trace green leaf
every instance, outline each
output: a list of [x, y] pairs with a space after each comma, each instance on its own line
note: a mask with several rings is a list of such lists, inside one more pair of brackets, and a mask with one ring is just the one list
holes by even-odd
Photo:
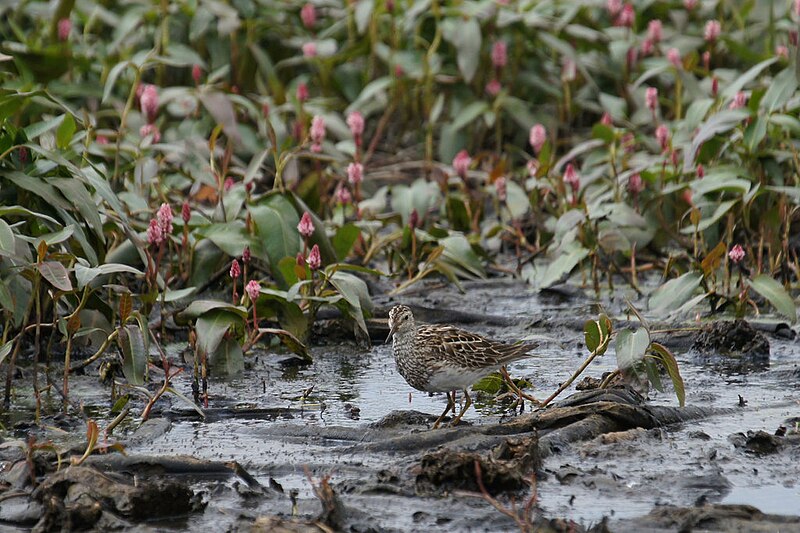
[[602, 339], [602, 335], [599, 323], [593, 320], [587, 320], [584, 325], [585, 345], [590, 352], [594, 352], [600, 346]]
[[784, 106], [794, 94], [798, 86], [798, 81], [796, 72], [796, 68], [792, 66], [785, 69], [778, 74], [769, 85], [766, 92], [758, 105], [769, 114]]
[[646, 329], [642, 328], [635, 331], [629, 329], [625, 329], [618, 332], [616, 339], [615, 347], [618, 367], [623, 370], [631, 367], [637, 363], [642, 361], [651, 342], [649, 333]]
[[15, 239], [14, 234], [10, 226], [2, 219], [0, 219], [0, 252], [11, 255], [15, 255]]
[[772, 57], [753, 66], [735, 80], [722, 91], [721, 96], [724, 99], [731, 99], [735, 94], [743, 89], [745, 85], [755, 79], [767, 67], [778, 61], [778, 57]]
[[342, 261], [347, 258], [350, 251], [361, 233], [360, 229], [352, 223], [348, 223], [337, 230], [337, 231], [332, 240], [332, 244], [338, 261]]
[[137, 269], [127, 265], [115, 263], [109, 263], [96, 267], [87, 267], [81, 263], [76, 263], [74, 269], [76, 277], [77, 287], [81, 289], [93, 281], [97, 276], [106, 275], [114, 273], [129, 273], [141, 276], [145, 274]]
[[130, 324], [119, 329], [117, 342], [123, 354], [123, 373], [128, 382], [133, 385], [143, 385], [147, 362], [148, 354], [147, 344], [145, 337], [146, 333], [143, 332], [139, 324]]
[[717, 135], [728, 131], [741, 124], [750, 114], [749, 110], [743, 109], [726, 109], [712, 116], [704, 123], [699, 128], [692, 139], [691, 147], [685, 152], [684, 165], [684, 170], [688, 171], [695, 168], [695, 158], [701, 146], [707, 141]]
[[475, 17], [465, 20], [460, 16], [445, 19], [442, 24], [444, 38], [456, 48], [456, 62], [463, 77], [467, 83], [471, 82], [479, 66], [482, 41], [481, 27]]
[[293, 205], [281, 195], [272, 195], [257, 205], [252, 205], [248, 208], [255, 226], [255, 231], [258, 238], [263, 244], [270, 264], [271, 272], [281, 286], [286, 286], [285, 280], [281, 279], [278, 263], [285, 257], [295, 257], [301, 249], [301, 241], [297, 226], [300, 219]]
[[767, 274], [761, 274], [748, 281], [750, 287], [770, 302], [780, 314], [786, 317], [794, 324], [797, 320], [796, 306], [793, 299], [781, 284]]
[[744, 143], [750, 153], [755, 152], [759, 145], [766, 135], [768, 118], [760, 114], [746, 129], [744, 135]]
[[469, 125], [472, 125], [478, 117], [490, 110], [489, 105], [483, 101], [476, 101], [469, 104], [465, 107], [461, 109], [450, 125], [453, 130], [457, 131]]
[[[226, 333], [232, 329], [244, 329], [244, 320], [242, 316], [222, 308], [219, 309], [214, 309], [205, 313], [197, 319], [195, 329], [197, 336], [197, 347], [210, 358], [216, 353], [221, 344]], [[229, 346], [226, 352], [230, 352]]]
[[230, 376], [239, 374], [244, 371], [244, 355], [238, 341], [232, 338], [224, 338], [213, 351], [208, 353], [208, 360], [210, 368], [216, 373]]
[[63, 150], [69, 146], [76, 129], [75, 120], [71, 114], [67, 113], [58, 128], [56, 134], [56, 143], [57, 147]]
[[540, 290], [547, 288], [558, 282], [572, 271], [582, 260], [588, 256], [589, 251], [581, 246], [577, 245], [572, 247], [553, 261], [549, 263], [541, 274], [534, 281], [536, 288]]
[[680, 230], [681, 234], [692, 234], [696, 232], [701, 232], [707, 229], [720, 220], [739, 200], [732, 200], [730, 201], [721, 202], [716, 208], [713, 214], [709, 217], [701, 219], [701, 221], [696, 226], [692, 224]]
[[664, 346], [658, 343], [654, 342], [650, 346], [650, 351], [665, 368], [671, 380], [678, 400], [681, 407], [685, 406], [685, 386], [678, 365], [677, 361], [673, 354]]
[[68, 292], [73, 290], [69, 275], [64, 265], [56, 261], [46, 261], [38, 264], [38, 269], [41, 275], [56, 288], [63, 291]]
[[649, 301], [649, 307], [651, 311], [657, 314], [666, 314], [677, 309], [692, 297], [695, 291], [700, 285], [702, 278], [701, 272], [692, 271], [686, 273], [675, 279], [670, 280], [656, 289], [650, 296]]
[[462, 277], [476, 277], [481, 278], [485, 277], [485, 271], [479, 258], [465, 236], [460, 234], [454, 234], [438, 241], [443, 248], [442, 260], [454, 267], [456, 267], [462, 271]]
[[365, 310], [368, 314], [372, 308], [372, 303], [366, 283], [359, 278], [351, 274], [344, 272], [335, 272], [330, 278], [330, 282], [343, 297], [349, 307], [349, 315], [356, 323], [358, 327], [368, 339], [369, 335], [364, 318]]
[[11, 352], [13, 345], [13, 340], [8, 340], [0, 349], [0, 364], [2, 364], [5, 359]]
[[364, 34], [367, 28], [372, 15], [373, 9], [375, 2], [372, 0], [359, 0], [356, 5], [354, 15], [357, 30], [360, 35]]
[[312, 360], [311, 356], [308, 352], [307, 347], [294, 335], [290, 332], [284, 329], [266, 328], [260, 328], [259, 332], [267, 333], [277, 336], [281, 342], [283, 344], [294, 353], [310, 363]]
[[183, 319], [187, 319], [199, 317], [204, 314], [214, 310], [220, 310], [236, 314], [245, 319], [249, 316], [246, 307], [234, 305], [228, 302], [213, 300], [195, 300], [183, 311], [178, 315]]

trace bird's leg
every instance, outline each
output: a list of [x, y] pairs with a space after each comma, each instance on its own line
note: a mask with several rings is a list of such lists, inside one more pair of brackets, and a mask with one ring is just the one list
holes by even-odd
[[541, 401], [538, 400], [532, 396], [525, 393], [515, 384], [504, 365], [500, 367], [500, 372], [509, 387], [518, 397], [518, 404], [524, 405], [523, 399], [526, 399], [535, 405], [540, 405]]
[[437, 429], [443, 420], [445, 416], [451, 409], [455, 412], [455, 391], [451, 391], [446, 393], [447, 399], [447, 405], [445, 409], [442, 413], [434, 423], [431, 429]]
[[[468, 390], [464, 388], [465, 402], [464, 406], [459, 414], [451, 421], [450, 426], [453, 427], [457, 425], [472, 403], [470, 395]], [[455, 397], [455, 390], [453, 394]]]

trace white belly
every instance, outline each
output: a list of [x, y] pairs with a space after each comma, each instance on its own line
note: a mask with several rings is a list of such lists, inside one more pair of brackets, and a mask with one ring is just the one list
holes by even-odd
[[450, 367], [438, 371], [433, 374], [426, 385], [425, 390], [429, 392], [446, 392], [466, 389], [498, 368], [464, 369], [458, 369]]

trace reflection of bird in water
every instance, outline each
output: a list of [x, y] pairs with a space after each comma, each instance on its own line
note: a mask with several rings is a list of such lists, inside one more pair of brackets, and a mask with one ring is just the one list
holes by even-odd
[[466, 400], [463, 408], [450, 425], [456, 425], [472, 403], [468, 390], [471, 385], [492, 372], [513, 361], [532, 356], [528, 352], [538, 344], [507, 344], [487, 339], [481, 336], [447, 325], [437, 325], [417, 324], [408, 306], [398, 305], [389, 310], [389, 338], [392, 338], [393, 352], [398, 371], [412, 387], [425, 392], [446, 392], [448, 400], [447, 407], [432, 426], [436, 429], [449, 411], [455, 412], [455, 390], [463, 390]]

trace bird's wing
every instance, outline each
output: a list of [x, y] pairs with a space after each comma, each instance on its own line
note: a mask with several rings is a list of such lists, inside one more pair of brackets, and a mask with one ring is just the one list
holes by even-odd
[[538, 344], [508, 344], [490, 340], [480, 335], [462, 330], [451, 326], [441, 325], [426, 325], [418, 327], [418, 334], [422, 342], [428, 343], [431, 348], [453, 363], [467, 369], [490, 367], [504, 364], [525, 357], [529, 351], [535, 348]]

